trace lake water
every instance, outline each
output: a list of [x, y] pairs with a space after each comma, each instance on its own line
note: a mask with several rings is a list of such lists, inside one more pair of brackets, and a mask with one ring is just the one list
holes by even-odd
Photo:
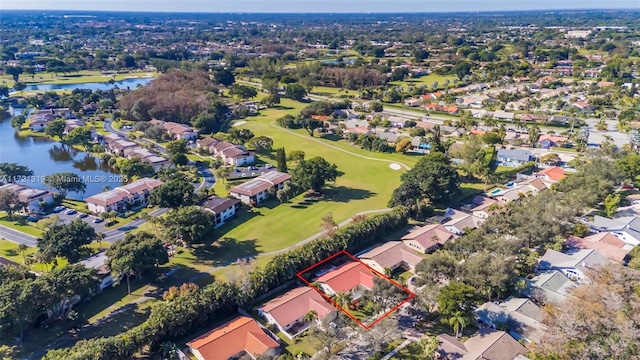
[[110, 90], [116, 85], [121, 89], [126, 89], [128, 88], [133, 90], [139, 86], [144, 86], [151, 82], [154, 78], [149, 77], [145, 78], [135, 78], [118, 81], [112, 84], [105, 82], [100, 83], [96, 82], [92, 83], [78, 83], [56, 84], [34, 85], [28, 85], [25, 89], [25, 91], [34, 90], [70, 90], [77, 89], [104, 90]]
[[[118, 174], [104, 164], [100, 163], [99, 159], [89, 153], [78, 151], [60, 143], [41, 137], [22, 137], [11, 127], [10, 118], [0, 119], [0, 162], [16, 163], [27, 166], [34, 172], [34, 176], [21, 182], [29, 186], [36, 188], [46, 189], [41, 180], [45, 176], [60, 172], [71, 172], [79, 174], [87, 186], [85, 194], [69, 193], [67, 197], [79, 200], [94, 195], [103, 191], [105, 184], [113, 188], [120, 185]], [[14, 116], [21, 113], [21, 109], [13, 109]]]

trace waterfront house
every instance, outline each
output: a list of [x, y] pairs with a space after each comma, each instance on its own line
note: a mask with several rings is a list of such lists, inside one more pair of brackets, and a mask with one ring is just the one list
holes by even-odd
[[32, 188], [25, 185], [14, 183], [9, 183], [0, 186], [0, 191], [9, 191], [17, 194], [19, 201], [24, 204], [23, 212], [28, 213], [37, 213], [41, 211], [46, 204], [54, 204], [54, 197], [52, 192], [45, 190]]

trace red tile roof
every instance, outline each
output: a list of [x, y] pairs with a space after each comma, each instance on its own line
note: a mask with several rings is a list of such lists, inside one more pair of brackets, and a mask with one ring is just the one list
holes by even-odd
[[350, 262], [342, 266], [319, 277], [316, 281], [327, 284], [335, 293], [348, 292], [360, 285], [372, 290], [374, 286], [373, 280], [376, 275], [366, 266], [360, 262]]
[[310, 311], [315, 310], [319, 319], [321, 319], [336, 309], [315, 290], [308, 287], [303, 287], [294, 289], [264, 304], [259, 310], [267, 312], [283, 327], [301, 318]]
[[278, 348], [279, 344], [275, 340], [268, 336], [255, 320], [245, 316], [241, 316], [216, 328], [204, 335], [188, 343], [186, 345], [199, 352], [205, 360], [227, 360], [231, 357], [244, 351], [255, 356], [260, 355], [273, 348]]
[[566, 173], [565, 172], [562, 168], [556, 166], [550, 167], [549, 167], [542, 170], [534, 174], [537, 176], [546, 176], [550, 178], [555, 181], [559, 181], [565, 178], [566, 177]]

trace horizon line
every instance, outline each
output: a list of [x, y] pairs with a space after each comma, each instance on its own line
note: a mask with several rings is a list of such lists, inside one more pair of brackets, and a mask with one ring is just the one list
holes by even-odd
[[427, 14], [468, 13], [506, 13], [521, 12], [525, 13], [538, 12], [574, 12], [578, 11], [587, 12], [606, 12], [625, 11], [640, 12], [640, 8], [559, 8], [557, 9], [523, 9], [519, 10], [515, 9], [503, 10], [474, 10], [422, 11], [382, 11], [356, 12], [352, 11], [336, 12], [314, 11], [303, 12], [297, 11], [288, 12], [286, 11], [200, 11], [160, 10], [119, 10], [75, 9], [8, 9], [0, 10], [0, 12], [20, 12], [18, 11], [33, 12], [47, 11], [56, 12], [86, 12], [105, 13], [109, 12], [122, 13], [170, 13], [193, 14], [245, 14], [249, 15], [256, 14], [296, 14], [300, 15], [311, 14], [324, 14], [328, 15], [341, 14], [356, 14], [360, 15], [381, 14], [400, 14], [404, 15]]

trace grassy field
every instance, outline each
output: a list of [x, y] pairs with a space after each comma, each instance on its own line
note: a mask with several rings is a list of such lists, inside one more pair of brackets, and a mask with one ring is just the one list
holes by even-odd
[[0, 212], [0, 225], [2, 225], [33, 236], [37, 237], [42, 234], [42, 230], [38, 229], [33, 222], [29, 222], [23, 223], [16, 220], [19, 216], [14, 214], [14, 219], [10, 220], [5, 212]]
[[[341, 173], [336, 182], [328, 187], [322, 200], [311, 201], [300, 196], [280, 205], [275, 199], [261, 207], [250, 211], [243, 211], [239, 217], [221, 230], [223, 249], [225, 242], [244, 244], [246, 254], [266, 252], [280, 249], [303, 239], [320, 231], [321, 217], [331, 212], [336, 222], [341, 222], [362, 211], [385, 208], [393, 190], [400, 184], [399, 177], [403, 170], [397, 171], [389, 168], [389, 162], [397, 161], [411, 166], [418, 158], [397, 154], [380, 154], [359, 149], [342, 141], [334, 141], [310, 137], [305, 131], [289, 132], [271, 123], [277, 118], [287, 113], [297, 113], [301, 104], [283, 100], [284, 109], [271, 109], [264, 111], [258, 116], [249, 118], [241, 127], [252, 130], [255, 134], [269, 136], [274, 140], [274, 147], [284, 146], [287, 152], [294, 150], [304, 150], [307, 159], [318, 155], [336, 164]], [[374, 158], [369, 160], [358, 155]]]
[[438, 88], [444, 88], [444, 81], [449, 80], [451, 84], [457, 77], [454, 75], [446, 75], [431, 74], [417, 78], [409, 78], [402, 81], [395, 81], [389, 82], [389, 85], [397, 86], [401, 86], [406, 87], [410, 85], [415, 87], [416, 86], [427, 85], [430, 89], [435, 81], [438, 83]]
[[[33, 78], [23, 73], [18, 80], [28, 85], [64, 84], [70, 84], [96, 82], [107, 82], [112, 79], [115, 81], [119, 81], [132, 78], [157, 77], [159, 73], [153, 72], [134, 72], [118, 73], [118, 74], [111, 72], [107, 73], [103, 73], [99, 71], [81, 71], [77, 73], [61, 74], [56, 75], [52, 73], [37, 73]], [[0, 78], [0, 83], [3, 83], [12, 88], [15, 83], [12, 76], [8, 75], [2, 75]]]

